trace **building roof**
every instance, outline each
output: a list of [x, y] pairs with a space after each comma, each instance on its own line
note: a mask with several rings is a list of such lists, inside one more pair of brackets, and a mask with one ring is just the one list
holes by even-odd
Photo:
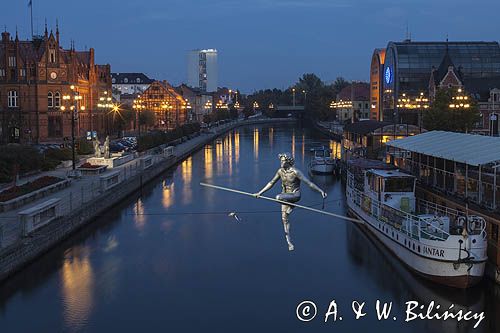
[[365, 135], [385, 126], [392, 124], [389, 122], [383, 122], [372, 120], [363, 120], [356, 122], [347, 124], [344, 128], [344, 131], [347, 132]]
[[112, 79], [112, 83], [115, 84], [150, 84], [155, 81], [154, 80], [149, 78], [143, 73], [111, 73]]
[[348, 101], [354, 100], [355, 101], [370, 101], [370, 85], [367, 83], [353, 83], [344, 88], [340, 92], [337, 96], [337, 100]]
[[462, 76], [460, 68], [458, 69], [457, 69], [452, 60], [450, 56], [447, 47], [445, 54], [441, 63], [437, 69], [433, 71], [434, 85], [439, 86], [447, 74], [448, 74], [450, 67], [453, 69], [453, 72], [458, 79], [458, 80], [463, 81]]
[[432, 131], [401, 139], [391, 141], [386, 143], [387, 146], [427, 155], [476, 166], [483, 165], [496, 162], [500, 162], [500, 137], [483, 136], [452, 132], [438, 131]]

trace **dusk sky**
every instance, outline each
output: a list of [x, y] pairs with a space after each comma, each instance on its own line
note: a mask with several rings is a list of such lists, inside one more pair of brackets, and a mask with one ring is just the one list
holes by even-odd
[[[219, 52], [219, 86], [238, 88], [247, 93], [263, 88], [286, 88], [295, 82], [303, 73], [313, 72], [329, 83], [338, 76], [356, 80], [368, 80], [371, 55], [374, 48], [386, 46], [388, 41], [405, 39], [407, 24], [413, 40], [444, 40], [448, 34], [450, 40], [475, 40], [496, 41], [500, 40], [500, 1], [430, 0], [256, 0], [250, 1], [232, 0], [91, 0], [79, 1], [57, 0], [33, 0], [35, 32], [43, 33], [45, 17], [49, 27], [55, 29], [55, 23], [58, 18], [63, 46], [68, 48], [71, 39], [75, 40], [77, 49], [95, 47], [97, 63], [110, 63], [114, 72], [143, 72], [153, 78], [165, 79], [175, 85], [187, 80], [186, 55], [188, 50], [199, 48], [216, 48]], [[1, 0], [4, 5], [0, 14], [0, 22], [13, 34], [17, 26], [21, 40], [30, 37], [28, 0]]]

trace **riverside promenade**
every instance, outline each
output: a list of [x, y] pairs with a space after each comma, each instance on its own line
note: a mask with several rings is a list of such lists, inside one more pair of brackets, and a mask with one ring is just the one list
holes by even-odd
[[[153, 180], [164, 171], [180, 162], [194, 152], [223, 134], [239, 126], [252, 125], [268, 123], [283, 123], [294, 122], [294, 119], [256, 119], [236, 121], [213, 128], [209, 133], [203, 133], [174, 147], [173, 155], [167, 156], [161, 153], [154, 153], [155, 148], [122, 165], [108, 170], [100, 175], [85, 175], [77, 179], [72, 179], [70, 185], [27, 204], [12, 210], [0, 213], [0, 281], [4, 279], [38, 257], [104, 212], [138, 190], [146, 183]], [[26, 233], [25, 227], [20, 218], [20, 213], [35, 209], [50, 201], [57, 202], [57, 217], [47, 224], [31, 232]], [[55, 176], [65, 179], [70, 169], [63, 168], [52, 171], [40, 173], [36, 177], [47, 176]], [[148, 164], [143, 163], [147, 160]]]

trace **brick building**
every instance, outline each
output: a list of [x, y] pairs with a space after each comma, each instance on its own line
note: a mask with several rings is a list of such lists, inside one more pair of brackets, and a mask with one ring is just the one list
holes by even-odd
[[28, 143], [43, 142], [60, 142], [71, 137], [71, 114], [69, 106], [62, 108], [68, 101], [62, 97], [76, 92], [82, 97], [77, 106], [78, 115], [75, 127], [77, 136], [82, 137], [89, 131], [96, 131], [99, 136], [110, 132], [110, 123], [105, 110], [99, 110], [97, 106], [99, 99], [107, 92], [111, 93], [110, 65], [96, 65], [94, 61], [94, 48], [87, 51], [76, 51], [73, 46], [67, 50], [60, 46], [59, 30], [57, 27], [55, 35], [46, 28], [43, 36], [34, 36], [32, 40], [20, 41], [17, 35], [13, 39], [8, 32], [2, 32], [0, 44], [0, 139], [1, 143], [18, 142]]
[[166, 81], [154, 81], [136, 101], [136, 105], [140, 105], [142, 110], [149, 111], [153, 111], [155, 116], [155, 128], [165, 130], [170, 130], [184, 124], [188, 121], [187, 112], [187, 103], [183, 97]]

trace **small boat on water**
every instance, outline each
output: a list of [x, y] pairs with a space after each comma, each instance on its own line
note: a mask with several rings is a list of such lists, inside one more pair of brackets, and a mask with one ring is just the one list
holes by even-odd
[[416, 198], [415, 191], [415, 177], [400, 171], [382, 162], [359, 159], [348, 162], [346, 194], [349, 213], [365, 222], [362, 226], [371, 233], [401, 261], [412, 270], [424, 277], [441, 284], [458, 288], [467, 288], [479, 282], [483, 277], [487, 256], [487, 241], [484, 218], [473, 216]]
[[331, 152], [328, 148], [322, 147], [318, 147], [316, 148], [312, 148], [311, 151], [314, 154], [309, 164], [309, 168], [311, 173], [318, 174], [333, 174], [337, 169], [338, 164], [336, 160], [331, 157]]

